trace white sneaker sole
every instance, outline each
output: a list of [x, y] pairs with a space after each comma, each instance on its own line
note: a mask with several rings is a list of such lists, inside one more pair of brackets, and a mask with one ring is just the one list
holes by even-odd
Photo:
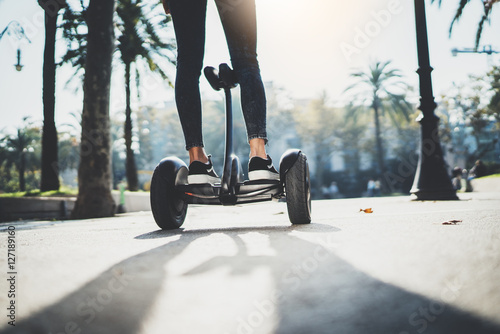
[[206, 175], [188, 175], [188, 184], [211, 184], [220, 183], [220, 179], [212, 176]]
[[256, 171], [252, 171], [248, 173], [249, 179], [250, 181], [257, 180], [279, 180], [279, 174], [268, 171], [262, 170], [258, 170]]

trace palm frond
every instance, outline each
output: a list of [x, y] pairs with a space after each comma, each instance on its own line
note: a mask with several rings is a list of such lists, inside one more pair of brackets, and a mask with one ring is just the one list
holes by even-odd
[[344, 89], [344, 92], [352, 91], [355, 88], [359, 88], [360, 85], [366, 85], [366, 83], [367, 82], [359, 80], [361, 81], [357, 81], [351, 84]]
[[463, 11], [466, 6], [469, 2], [471, 0], [460, 0], [459, 6], [453, 19], [450, 25], [449, 31], [449, 35], [451, 36], [452, 30], [455, 22], [458, 22], [463, 13]]
[[[500, 0], [483, 0], [484, 13], [481, 19], [478, 24], [478, 27], [476, 32], [475, 45], [475, 50], [477, 50], [484, 27], [484, 23], [488, 21], [493, 5], [500, 3]], [[455, 23], [459, 21], [459, 20], [463, 14], [465, 8], [470, 1], [471, 0], [460, 0], [459, 5], [453, 18], [449, 28], [449, 36], [451, 36], [453, 29]], [[438, 3], [439, 7], [441, 4], [441, 0], [439, 0]], [[435, 0], [431, 0], [431, 4], [437, 1]]]
[[479, 46], [480, 41], [483, 30], [484, 24], [488, 19], [489, 15], [491, 11], [491, 6], [485, 6], [484, 8], [485, 12], [480, 21], [478, 25], [478, 28], [476, 34], [475, 47], [476, 51]]
[[136, 65], [135, 70], [135, 80], [137, 96], [137, 99], [140, 100], [140, 91], [141, 75]]

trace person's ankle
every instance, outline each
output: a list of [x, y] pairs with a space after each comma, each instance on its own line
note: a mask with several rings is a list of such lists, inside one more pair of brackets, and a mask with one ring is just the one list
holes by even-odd
[[265, 159], [267, 159], [267, 155], [265, 147], [265, 140], [261, 138], [254, 138], [249, 141], [250, 149], [250, 151], [249, 158], [258, 157]]
[[190, 163], [191, 163], [195, 161], [199, 161], [206, 164], [207, 162], [208, 164], [209, 160], [208, 156], [205, 151], [203, 147], [194, 147], [190, 149], [189, 148], [189, 153]]

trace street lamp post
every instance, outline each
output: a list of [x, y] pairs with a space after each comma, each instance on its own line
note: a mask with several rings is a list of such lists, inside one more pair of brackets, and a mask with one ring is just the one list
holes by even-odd
[[433, 69], [430, 65], [426, 20], [424, 0], [414, 0], [415, 6], [416, 31], [418, 58], [418, 62], [419, 68], [417, 72], [419, 76], [420, 86], [420, 104], [419, 108], [422, 112], [418, 120], [421, 125], [421, 139], [419, 160], [413, 185], [410, 192], [415, 196], [417, 200], [457, 200], [458, 198], [451, 182], [450, 177], [447, 171], [441, 146], [438, 131], [439, 118], [434, 113], [436, 106], [434, 99], [432, 87], [431, 73]]
[[[0, 34], [0, 41], [6, 32], [9, 35], [14, 34], [17, 39], [19, 40], [26, 39], [30, 44], [31, 42], [29, 39], [26, 35], [22, 26], [18, 22], [14, 20], [14, 21], [9, 22], [2, 32]], [[18, 46], [17, 53], [17, 63], [15, 64], [14, 65], [17, 71], [21, 71], [23, 67], [21, 63], [21, 51], [19, 47]]]

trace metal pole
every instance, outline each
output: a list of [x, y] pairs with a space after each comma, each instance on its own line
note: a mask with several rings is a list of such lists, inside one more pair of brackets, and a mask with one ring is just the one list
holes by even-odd
[[230, 87], [225, 87], [224, 90], [225, 94], [226, 108], [226, 130], [225, 149], [224, 168], [222, 178], [221, 186], [221, 190], [223, 194], [228, 194], [230, 191], [231, 174], [232, 162], [231, 156], [233, 151], [233, 125], [232, 104], [232, 100], [231, 96]]
[[439, 119], [434, 113], [436, 106], [434, 99], [432, 87], [431, 73], [433, 69], [430, 65], [425, 9], [425, 4], [424, 0], [415, 0], [416, 33], [419, 69], [417, 71], [420, 81], [420, 104], [419, 108], [422, 112], [418, 120], [421, 125], [421, 134], [420, 153], [419, 160], [413, 185], [411, 192], [415, 196], [417, 200], [457, 200], [456, 192], [453, 188], [449, 175], [446, 169], [446, 165], [440, 143], [438, 128]]

